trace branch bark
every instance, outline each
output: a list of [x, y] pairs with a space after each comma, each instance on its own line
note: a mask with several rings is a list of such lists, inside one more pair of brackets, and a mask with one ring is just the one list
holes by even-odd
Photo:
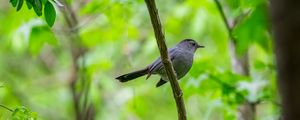
[[273, 33], [274, 39], [275, 49], [277, 69], [277, 86], [278, 84], [282, 105], [282, 114], [283, 120], [298, 120], [300, 113], [300, 98], [299, 94], [300, 86], [300, 79], [299, 75], [300, 71], [300, 33], [300, 13], [299, 15], [300, 7], [300, 1], [294, 0], [270, 0], [271, 9], [271, 13], [272, 27], [274, 34]]
[[162, 28], [158, 13], [158, 11], [156, 7], [155, 0], [145, 0], [148, 10], [151, 20], [155, 35], [157, 44], [160, 52], [161, 58], [169, 80], [172, 88], [174, 98], [176, 102], [178, 115], [178, 119], [181, 120], [187, 120], [185, 107], [184, 103], [183, 98], [182, 99], [183, 94], [179, 85], [177, 79], [174, 68], [173, 69], [172, 63], [169, 58], [168, 51], [167, 47], [165, 43], [165, 39], [164, 35], [162, 31]]

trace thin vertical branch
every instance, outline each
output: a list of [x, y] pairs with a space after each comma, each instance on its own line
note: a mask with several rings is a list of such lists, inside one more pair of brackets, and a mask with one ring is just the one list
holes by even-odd
[[[69, 80], [70, 82], [70, 87], [69, 85], [72, 94], [73, 100], [73, 104], [75, 112], [76, 118], [78, 120], [87, 120], [94, 119], [94, 112], [93, 114], [94, 109], [91, 105], [87, 105], [89, 88], [90, 87], [88, 81], [87, 82], [85, 78], [86, 76], [85, 69], [85, 65], [84, 61], [85, 57], [84, 56], [88, 49], [81, 45], [81, 38], [78, 31], [79, 31], [78, 27], [78, 19], [76, 15], [76, 11], [74, 11], [68, 3], [64, 0], [62, 1], [65, 5], [62, 9], [63, 14], [67, 24], [68, 28], [67, 38], [69, 39], [70, 45], [70, 52], [72, 57], [71, 72], [71, 76]], [[79, 81], [81, 81], [81, 86], [83, 86], [82, 89], [78, 90], [76, 86], [77, 86]], [[78, 62], [81, 57], [83, 59], [81, 68]]]
[[231, 33], [232, 33], [232, 28], [229, 23], [229, 21], [226, 16], [222, 6], [220, 2], [218, 0], [214, 0], [220, 14], [222, 19], [223, 20], [227, 30], [228, 30], [228, 33], [231, 39], [234, 40], [235, 40], [235, 39]]
[[167, 47], [165, 43], [165, 37], [162, 31], [162, 28], [158, 13], [158, 11], [156, 7], [155, 0], [145, 0], [151, 20], [155, 35], [157, 44], [160, 52], [162, 62], [166, 71], [167, 75], [171, 85], [175, 101], [176, 101], [178, 115], [178, 119], [181, 120], [187, 120], [185, 107], [184, 103], [183, 98], [182, 99], [183, 94], [179, 85], [177, 81], [177, 79], [174, 68], [173, 67], [168, 54]]
[[[229, 21], [226, 16], [222, 6], [219, 0], [214, 0], [220, 14], [228, 32], [228, 33], [230, 40], [230, 49], [232, 65], [233, 71], [238, 74], [242, 75], [249, 76], [249, 72], [248, 49], [243, 56], [239, 56], [237, 55], [236, 44], [237, 40], [233, 35], [233, 31], [232, 31], [236, 24], [232, 25], [230, 25]], [[245, 98], [245, 103], [239, 106], [239, 110], [238, 119], [241, 120], [254, 120], [255, 118], [255, 113], [256, 103], [251, 103], [247, 100]], [[240, 17], [236, 18], [235, 22], [238, 23], [239, 21], [237, 20], [242, 20], [249, 12], [245, 14], [242, 14]]]

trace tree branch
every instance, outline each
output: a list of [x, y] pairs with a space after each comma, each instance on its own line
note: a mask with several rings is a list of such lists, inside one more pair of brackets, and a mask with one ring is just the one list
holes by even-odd
[[[85, 68], [84, 58], [85, 60], [85, 55], [88, 50], [86, 47], [82, 46], [80, 42], [82, 41], [80, 36], [79, 33], [78, 23], [78, 19], [76, 15], [76, 11], [72, 9], [71, 5], [69, 4], [64, 0], [61, 2], [65, 4], [65, 6], [61, 8], [65, 19], [67, 24], [68, 33], [67, 33], [70, 44], [70, 52], [72, 57], [71, 68], [70, 84], [69, 86], [72, 94], [74, 110], [75, 110], [76, 120], [87, 120], [94, 119], [94, 109], [92, 105], [87, 105], [88, 98], [88, 94], [90, 85], [86, 79], [85, 80], [86, 74], [84, 70]], [[79, 65], [78, 62], [81, 57], [83, 59], [82, 66]], [[81, 84], [82, 87], [79, 91], [76, 87], [77, 84]], [[80, 82], [82, 83], [77, 83]]]
[[235, 39], [232, 34], [232, 28], [234, 27], [230, 26], [229, 21], [226, 16], [222, 6], [220, 2], [218, 1], [220, 0], [214, 0], [216, 4], [217, 7], [222, 19], [223, 20], [227, 30], [230, 38], [234, 41], [235, 41]]
[[162, 31], [162, 27], [160, 21], [158, 13], [158, 11], [155, 4], [155, 0], [145, 0], [150, 16], [156, 39], [157, 44], [160, 52], [162, 62], [166, 71], [167, 75], [171, 85], [175, 101], [176, 101], [178, 115], [178, 119], [181, 120], [187, 120], [185, 107], [184, 103], [183, 98], [182, 99], [183, 94], [178, 83], [175, 71], [169, 58], [167, 47], [165, 43], [165, 39], [164, 35]]
[[[219, 0], [214, 0], [220, 14], [228, 32], [228, 33], [230, 40], [230, 48], [232, 67], [234, 72], [241, 75], [249, 76], [249, 72], [248, 49], [247, 50], [243, 56], [238, 56], [237, 53], [236, 44], [237, 40], [233, 35], [233, 29], [240, 21], [241, 20], [249, 14], [249, 10], [247, 13], [243, 14], [239, 17], [235, 18], [235, 23], [231, 25], [230, 25], [229, 21], [226, 16], [222, 6]], [[254, 104], [245, 99], [244, 104], [240, 105], [239, 106], [239, 110], [238, 119], [241, 120], [254, 120], [255, 118], [256, 104]]]
[[1, 107], [11, 112], [13, 112], [13, 110], [5, 106], [0, 104], [0, 108]]

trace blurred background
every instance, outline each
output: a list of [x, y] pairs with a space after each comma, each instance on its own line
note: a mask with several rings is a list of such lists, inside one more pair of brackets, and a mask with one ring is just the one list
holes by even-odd
[[[12, 119], [17, 109], [24, 112], [16, 114], [33, 116], [38, 119], [51, 120], [93, 119], [102, 120], [172, 120], [177, 119], [176, 106], [169, 83], [159, 88], [154, 87], [160, 77], [154, 76], [145, 81], [145, 76], [126, 83], [120, 83], [113, 78], [125, 73], [143, 68], [157, 58], [159, 54], [146, 5], [143, 0], [69, 0], [65, 1], [53, 1], [57, 16], [53, 27], [49, 27], [46, 23], [43, 16], [38, 17], [33, 10], [24, 6], [19, 12], [7, 1], [1, 1], [0, 12], [0, 105], [8, 107], [12, 112], [0, 106], [0, 120]], [[183, 91], [187, 114], [189, 120], [270, 120], [279, 119], [279, 105], [276, 85], [274, 57], [268, 17], [268, 0], [219, 0], [228, 21], [224, 21], [215, 0], [156, 0], [168, 47], [172, 47], [185, 38], [192, 38], [205, 47], [196, 52], [193, 66], [190, 71], [179, 83]], [[225, 27], [228, 22], [229, 27]]]

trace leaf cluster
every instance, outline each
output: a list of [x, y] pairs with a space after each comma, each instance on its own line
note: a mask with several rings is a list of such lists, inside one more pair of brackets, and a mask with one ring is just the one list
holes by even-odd
[[56, 12], [53, 3], [48, 0], [10, 0], [10, 4], [11, 3], [13, 7], [15, 7], [17, 11], [21, 10], [21, 9], [25, 1], [27, 6], [27, 7], [30, 11], [33, 8], [37, 16], [42, 16], [44, 12], [44, 16], [47, 23], [50, 27], [52, 27], [56, 18]]

